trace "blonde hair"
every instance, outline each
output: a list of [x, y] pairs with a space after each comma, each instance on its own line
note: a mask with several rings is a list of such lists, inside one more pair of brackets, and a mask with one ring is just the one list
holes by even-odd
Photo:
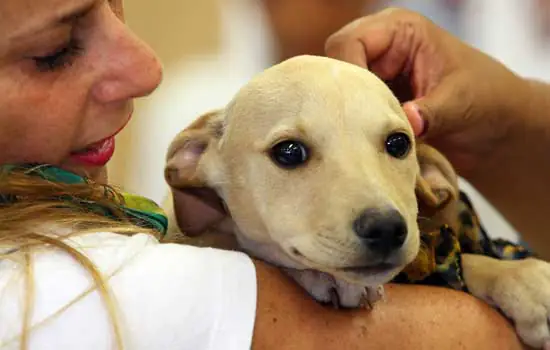
[[[93, 286], [60, 312], [96, 288], [102, 297], [112, 322], [117, 347], [122, 350], [122, 338], [116, 318], [115, 305], [104, 278], [89, 258], [74, 248], [63, 242], [62, 238], [67, 238], [66, 234], [62, 236], [45, 230], [49, 223], [63, 229], [67, 228], [72, 235], [105, 231], [128, 235], [139, 233], [148, 233], [158, 237], [158, 232], [137, 226], [124, 216], [119, 206], [123, 202], [123, 198], [116, 189], [91, 182], [72, 185], [56, 183], [34, 176], [28, 175], [22, 171], [16, 171], [0, 175], [0, 196], [13, 196], [18, 200], [0, 202], [0, 259], [5, 258], [23, 257], [22, 263], [26, 271], [25, 277], [26, 291], [20, 342], [22, 349], [26, 349], [28, 345], [34, 286], [33, 282], [31, 254], [33, 248], [48, 246], [63, 250], [89, 271], [94, 282]], [[117, 219], [109, 218], [67, 201], [60, 206], [59, 196], [66, 196], [86, 201], [92, 201], [110, 209]], [[39, 232], [41, 227], [47, 232]]]

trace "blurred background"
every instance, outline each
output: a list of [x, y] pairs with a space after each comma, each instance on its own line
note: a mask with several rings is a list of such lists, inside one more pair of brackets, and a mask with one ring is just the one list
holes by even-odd
[[[129, 26], [159, 54], [165, 68], [163, 84], [153, 95], [137, 102], [133, 121], [117, 140], [117, 152], [109, 170], [112, 182], [130, 191], [141, 194], [161, 203], [168, 193], [163, 177], [164, 156], [170, 140], [199, 115], [209, 110], [224, 106], [238, 89], [256, 73], [284, 59], [301, 54], [323, 54], [324, 42], [329, 35], [352, 20], [388, 6], [400, 6], [420, 12], [459, 37], [503, 62], [519, 74], [550, 81], [550, 0], [281, 0], [125, 0], [126, 16]], [[517, 239], [514, 230], [470, 185], [463, 181], [460, 185], [471, 195], [485, 225], [493, 236]]]

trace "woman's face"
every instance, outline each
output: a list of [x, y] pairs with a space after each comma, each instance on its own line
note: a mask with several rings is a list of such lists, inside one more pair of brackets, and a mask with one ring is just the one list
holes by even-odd
[[161, 67], [155, 55], [145, 44], [132, 34], [122, 21], [122, 0], [0, 0], [0, 164], [7, 163], [36, 162], [54, 164], [103, 181], [104, 167], [114, 151], [114, 136], [127, 124], [132, 112], [132, 98], [150, 94], [161, 81]]

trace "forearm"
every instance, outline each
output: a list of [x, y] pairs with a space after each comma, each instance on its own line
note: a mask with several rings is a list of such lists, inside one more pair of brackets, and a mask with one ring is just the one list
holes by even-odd
[[363, 312], [357, 312], [351, 322], [341, 328], [341, 331], [346, 331], [357, 340], [357, 344], [369, 344], [361, 348], [376, 349], [490, 349], [523, 349], [512, 326], [494, 310], [484, 303], [464, 293], [441, 288], [422, 286], [396, 285], [386, 285], [387, 302], [379, 304], [370, 314]]
[[550, 229], [546, 226], [550, 215], [550, 85], [533, 81], [528, 81], [528, 88], [516, 93], [521, 94], [528, 90], [523, 104], [510, 112], [515, 120], [514, 126], [500, 148], [484, 161], [478, 172], [469, 180], [509, 221], [543, 258], [550, 259]]
[[317, 349], [451, 349], [523, 349], [511, 325], [499, 314], [484, 303], [466, 294], [441, 288], [416, 286], [394, 285], [387, 286], [387, 301], [377, 303], [373, 311], [363, 310], [351, 311], [335, 310], [319, 305], [276, 269], [257, 261], [258, 289], [258, 302], [253, 344], [252, 349]]

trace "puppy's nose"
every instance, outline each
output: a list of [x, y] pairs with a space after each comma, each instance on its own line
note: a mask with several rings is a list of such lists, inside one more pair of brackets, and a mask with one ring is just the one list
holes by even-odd
[[385, 257], [402, 246], [406, 239], [407, 233], [407, 228], [405, 220], [401, 214], [396, 210], [367, 209], [360, 214], [353, 222], [353, 229], [357, 235], [361, 240], [369, 249], [378, 253]]

